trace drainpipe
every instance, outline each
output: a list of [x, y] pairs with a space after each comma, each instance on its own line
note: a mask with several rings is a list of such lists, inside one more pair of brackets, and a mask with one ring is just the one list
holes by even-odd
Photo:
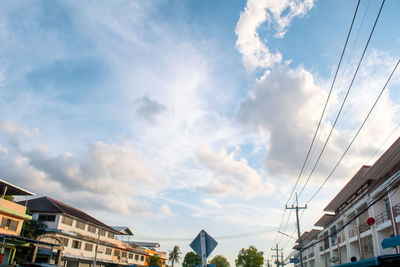
[[3, 200], [5, 198], [6, 192], [8, 188], [8, 186], [5, 186], [4, 191], [2, 196]]
[[[394, 236], [397, 236], [398, 234], [396, 224], [395, 217], [394, 206], [393, 208], [390, 195], [388, 191], [388, 198], [390, 209], [391, 223]], [[396, 253], [399, 254], [399, 250], [397, 245], [396, 248]]]

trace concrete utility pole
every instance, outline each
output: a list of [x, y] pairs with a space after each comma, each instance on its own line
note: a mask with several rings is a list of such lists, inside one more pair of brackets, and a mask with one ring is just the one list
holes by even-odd
[[277, 267], [281, 266], [280, 265], [279, 258], [279, 251], [280, 251], [284, 250], [282, 248], [280, 249], [278, 248], [278, 244], [276, 244], [276, 248], [274, 249], [271, 248], [272, 251], [276, 251], [276, 256], [274, 255], [272, 255], [272, 257], [276, 257], [276, 261]]
[[286, 209], [294, 209], [296, 210], [297, 228], [298, 235], [298, 239], [299, 245], [298, 243], [299, 249], [300, 261], [300, 265], [301, 267], [305, 266], [303, 264], [302, 250], [302, 246], [300, 236], [301, 236], [300, 231], [299, 217], [298, 213], [299, 209], [307, 209], [307, 205], [306, 205], [303, 207], [299, 207], [298, 204], [298, 200], [297, 191], [296, 193], [296, 206], [288, 207], [286, 204]]

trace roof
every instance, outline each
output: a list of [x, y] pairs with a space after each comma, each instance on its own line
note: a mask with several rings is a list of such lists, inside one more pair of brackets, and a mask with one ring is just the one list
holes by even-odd
[[344, 203], [356, 192], [357, 192], [360, 187], [366, 183], [368, 178], [364, 175], [368, 170], [371, 167], [363, 165], [359, 170], [342, 189], [331, 201], [324, 209], [324, 211], [335, 211]]
[[78, 209], [68, 205], [62, 202], [46, 196], [38, 198], [27, 200], [27, 208], [32, 212], [40, 212], [59, 213], [66, 214], [71, 216], [96, 225], [111, 231], [118, 234], [118, 231], [96, 219], [93, 217]]
[[316, 226], [325, 227], [327, 225], [335, 218], [335, 215], [329, 214], [325, 214], [313, 225]]
[[142, 247], [160, 247], [160, 244], [155, 242], [149, 242], [133, 241], [132, 241], [127, 242], [131, 245]]
[[128, 227], [126, 226], [109, 226], [111, 227], [116, 231], [120, 233], [118, 234], [127, 235], [134, 235], [133, 231]]
[[384, 180], [388, 174], [391, 175], [399, 169], [400, 157], [400, 136], [381, 156], [372, 166], [363, 166], [351, 179], [335, 197], [325, 208], [324, 211], [335, 211], [363, 186], [366, 182], [371, 181], [375, 183], [375, 184], [379, 182], [378, 180]]
[[19, 187], [3, 180], [1, 178], [0, 181], [0, 191], [2, 195], [7, 187], [6, 194], [7, 195], [17, 196], [16, 195], [34, 196], [35, 194]]

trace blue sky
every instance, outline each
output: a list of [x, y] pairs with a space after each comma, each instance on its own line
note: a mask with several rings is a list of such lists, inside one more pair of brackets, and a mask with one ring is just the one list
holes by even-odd
[[[138, 240], [160, 241], [163, 250], [168, 250], [178, 243], [184, 253], [190, 250], [188, 241], [204, 228], [220, 243], [213, 255], [223, 254], [233, 263], [240, 248], [255, 245], [269, 255], [288, 195], [293, 187], [314, 132], [336, 68], [357, 1], [286, 1], [263, 0], [233, 1], [153, 1], [33, 1], [2, 1], [0, 11], [0, 166], [2, 178], [36, 193], [53, 197], [82, 209], [111, 225], [127, 225], [133, 228]], [[329, 173], [366, 115], [400, 56], [400, 36], [398, 32], [400, 2], [387, 0], [353, 88], [321, 161], [299, 201], [306, 202]], [[301, 230], [310, 230], [325, 206], [341, 187], [374, 153], [399, 123], [399, 75], [397, 71], [370, 119], [343, 163], [306, 212]], [[351, 38], [310, 161], [315, 160], [329, 131], [348, 86], [380, 5], [380, 1], [361, 1]], [[294, 240], [279, 236], [279, 246], [289, 253]], [[375, 157], [379, 156], [400, 134], [396, 130]], [[313, 164], [308, 164], [299, 185], [304, 184]], [[295, 220], [292, 216], [285, 231], [292, 235]]]

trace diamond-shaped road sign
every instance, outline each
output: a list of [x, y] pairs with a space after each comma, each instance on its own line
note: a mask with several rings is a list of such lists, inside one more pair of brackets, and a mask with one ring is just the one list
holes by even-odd
[[218, 244], [208, 233], [203, 230], [198, 234], [198, 235], [192, 242], [190, 245], [190, 246], [196, 253], [198, 255], [202, 258], [204, 254], [201, 252], [203, 252], [201, 248], [201, 237], [202, 233], [204, 233], [205, 243], [205, 257], [208, 257]]

